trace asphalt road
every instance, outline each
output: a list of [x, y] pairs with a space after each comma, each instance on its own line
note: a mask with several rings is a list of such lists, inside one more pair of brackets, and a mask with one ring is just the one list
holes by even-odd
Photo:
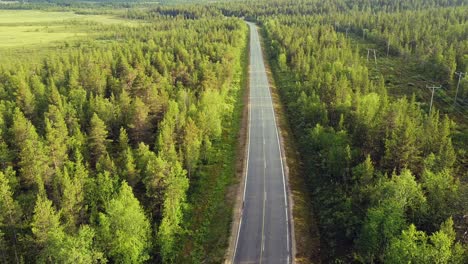
[[290, 263], [291, 241], [289, 222], [286, 182], [281, 156], [278, 133], [271, 96], [260, 43], [256, 25], [248, 22], [250, 29], [250, 60], [249, 129], [247, 162], [243, 201], [243, 209], [234, 252], [234, 263]]

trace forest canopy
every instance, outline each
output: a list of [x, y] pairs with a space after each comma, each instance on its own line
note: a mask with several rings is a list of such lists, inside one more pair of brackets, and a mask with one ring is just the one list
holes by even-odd
[[0, 206], [1, 253], [2, 261], [11, 263], [30, 262], [85, 263], [104, 262], [136, 263], [157, 261], [172, 262], [177, 258], [188, 223], [183, 217], [189, 210], [187, 196], [190, 186], [203, 178], [206, 168], [216, 162], [220, 143], [224, 141], [223, 130], [231, 128], [231, 119], [240, 89], [241, 64], [246, 44], [246, 25], [239, 19], [209, 19], [189, 20], [160, 17], [157, 21], [138, 26], [92, 25], [106, 31], [93, 41], [73, 42], [44, 56], [0, 66], [0, 183], [1, 187]]
[[[0, 219], [0, 263], [221, 263], [224, 259], [232, 216], [232, 200], [228, 189], [237, 182], [235, 164], [247, 68], [248, 29], [244, 20], [257, 22], [263, 37], [263, 45], [298, 152], [301, 176], [305, 181], [314, 219], [320, 234], [320, 260], [324, 263], [453, 263], [467, 263], [468, 154], [466, 147], [468, 139], [468, 7], [465, 0], [347, 0], [195, 1], [171, 0], [154, 2], [109, 0], [97, 1], [38, 0], [0, 4], [0, 9], [20, 10], [64, 11], [82, 15], [104, 14], [111, 16], [87, 20], [70, 20], [0, 23], [0, 31], [36, 34], [64, 34], [60, 38], [9, 47], [0, 47]], [[427, 87], [439, 85], [440, 89], [430, 91]]]

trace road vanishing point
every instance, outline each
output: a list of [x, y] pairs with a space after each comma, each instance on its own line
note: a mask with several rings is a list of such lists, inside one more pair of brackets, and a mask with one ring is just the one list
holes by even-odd
[[271, 94], [256, 24], [248, 22], [250, 29], [250, 60], [249, 83], [250, 87], [249, 100], [249, 120], [247, 146], [247, 160], [241, 217], [234, 252], [233, 263], [291, 263], [291, 241], [287, 191], [285, 174], [280, 147], [280, 141]]

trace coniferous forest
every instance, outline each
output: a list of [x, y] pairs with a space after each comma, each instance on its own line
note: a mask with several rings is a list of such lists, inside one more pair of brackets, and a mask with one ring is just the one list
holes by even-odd
[[[300, 224], [295, 235], [298, 244], [304, 236], [315, 236], [317, 243], [299, 245], [294, 259], [299, 263], [468, 263], [468, 3], [463, 0], [360, 0], [164, 1], [156, 3], [145, 1], [0, 1], [0, 263], [223, 263], [228, 246], [239, 173], [246, 104], [249, 30], [244, 20], [257, 23], [271, 76], [292, 135], [285, 143], [297, 152], [298, 175], [304, 182], [302, 197], [309, 202], [305, 213], [313, 219]], [[292, 192], [299, 188], [291, 183]]]

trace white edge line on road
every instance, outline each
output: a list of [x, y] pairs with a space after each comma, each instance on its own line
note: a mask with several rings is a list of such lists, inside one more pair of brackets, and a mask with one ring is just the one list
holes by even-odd
[[[247, 123], [248, 121], [247, 142], [247, 155], [245, 172], [244, 186], [241, 211], [240, 217], [240, 221], [238, 229], [237, 235], [232, 262], [233, 263], [234, 263], [236, 255], [239, 237], [242, 223], [243, 213], [245, 204], [244, 203], [245, 199], [246, 189], [248, 174], [249, 159], [250, 145], [251, 116], [250, 97], [250, 92], [251, 94], [250, 87], [251, 89], [250, 85], [251, 77], [249, 73], [249, 81], [248, 85], [249, 87], [248, 92], [249, 92], [247, 105], [248, 111], [248, 118]], [[250, 51], [249, 54], [249, 69], [251, 64], [250, 57]], [[250, 39], [249, 41], [249, 51], [251, 47], [250, 43]], [[250, 33], [250, 37], [251, 39], [251, 35]]]
[[[263, 203], [262, 226], [261, 248], [260, 257], [260, 261], [259, 259], [260, 264], [263, 262], [263, 256], [265, 241], [265, 235], [264, 231], [265, 223], [265, 215], [266, 205], [265, 207], [266, 201], [266, 188], [265, 190], [266, 182], [266, 161], [265, 148], [265, 144], [263, 144], [262, 149], [262, 154], [264, 162], [263, 179], [263, 184], [264, 196]], [[261, 110], [262, 130], [262, 137], [265, 143], [265, 127], [264, 110], [262, 106]]]
[[[270, 88], [268, 90], [272, 105], [273, 111], [273, 117], [275, 125], [276, 135], [278, 144], [278, 148], [280, 156], [280, 160], [282, 176], [283, 184], [283, 190], [284, 194], [286, 218], [287, 238], [288, 264], [289, 262], [289, 247], [290, 249], [289, 242], [289, 231], [288, 210], [287, 211], [288, 206], [287, 199], [287, 195], [285, 183], [285, 179], [283, 161], [283, 156], [281, 150], [280, 139], [279, 141], [278, 127], [274, 110], [273, 101]], [[262, 59], [263, 57], [263, 52], [262, 54]]]

